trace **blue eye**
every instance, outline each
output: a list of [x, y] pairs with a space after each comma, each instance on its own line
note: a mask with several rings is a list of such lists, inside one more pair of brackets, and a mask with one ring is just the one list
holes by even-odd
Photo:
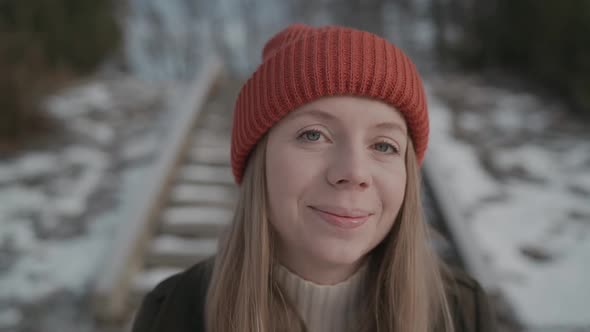
[[380, 152], [387, 153], [390, 151], [387, 149], [391, 149], [391, 153], [397, 153], [399, 152], [397, 148], [393, 145], [386, 142], [380, 142], [375, 144], [375, 148]]
[[310, 130], [303, 132], [299, 137], [299, 138], [303, 138], [309, 141], [318, 141], [322, 135], [320, 131], [316, 130]]

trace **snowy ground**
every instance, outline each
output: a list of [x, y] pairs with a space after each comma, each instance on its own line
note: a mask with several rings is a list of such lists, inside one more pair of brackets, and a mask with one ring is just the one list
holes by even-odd
[[115, 231], [133, 204], [134, 193], [141, 189], [142, 176], [153, 158], [165, 129], [176, 91], [171, 84], [143, 82], [123, 75], [111, 75], [111, 77], [96, 77], [49, 100], [48, 107], [51, 113], [65, 125], [65, 132], [58, 134], [44, 145], [9, 158], [2, 156], [0, 163], [0, 331], [68, 331], [81, 331], [90, 328], [85, 310], [85, 296]]
[[527, 93], [492, 86], [474, 78], [456, 75], [433, 76], [428, 83], [432, 130], [428, 158], [445, 178], [449, 193], [454, 196], [464, 217], [485, 257], [495, 275], [496, 282], [513, 306], [519, 318], [534, 330], [569, 331], [571, 326], [590, 330], [590, 283], [590, 143], [590, 123], [574, 120], [565, 108], [556, 103]]

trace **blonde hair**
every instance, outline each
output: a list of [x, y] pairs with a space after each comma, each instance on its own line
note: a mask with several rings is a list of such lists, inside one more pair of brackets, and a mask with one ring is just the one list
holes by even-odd
[[[304, 323], [272, 275], [276, 236], [268, 219], [268, 204], [266, 186], [265, 167], [267, 136], [263, 136], [251, 155], [245, 171], [233, 220], [228, 232], [221, 240], [207, 297], [206, 310], [206, 325], [209, 332], [247, 331], [251, 332], [306, 331]], [[374, 332], [399, 331], [427, 332], [442, 327], [448, 332], [454, 331], [443, 280], [444, 266], [428, 244], [428, 229], [423, 219], [420, 192], [420, 181], [419, 168], [411, 141], [409, 139], [406, 155], [407, 179], [405, 197], [395, 222], [389, 234], [370, 254], [367, 288], [366, 311], [360, 314], [358, 331]]]

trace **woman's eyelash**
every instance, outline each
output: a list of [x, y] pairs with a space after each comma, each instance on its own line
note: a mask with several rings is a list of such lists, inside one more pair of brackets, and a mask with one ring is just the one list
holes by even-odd
[[[320, 130], [315, 129], [311, 129], [303, 132], [297, 137], [300, 140], [305, 140], [309, 142], [314, 142], [320, 139], [323, 134]], [[383, 144], [390, 148], [391, 148], [393, 154], [397, 154], [399, 153], [399, 149], [394, 145], [385, 140], [382, 140], [374, 144], [374, 146], [376, 145]], [[316, 135], [317, 139], [312, 139], [311, 140], [309, 136], [306, 135], [311, 134]]]
[[391, 148], [394, 154], [395, 152], [395, 154], [399, 153], [399, 149], [394, 145], [384, 140], [378, 142], [374, 145], [383, 144], [384, 144]]
[[309, 141], [318, 141], [316, 140], [312, 140], [307, 136], [306, 138], [306, 135], [311, 134], [319, 135], [318, 138], [319, 139], [323, 134], [322, 132], [316, 129], [312, 129], [302, 132], [298, 137], [298, 139], [305, 139]]

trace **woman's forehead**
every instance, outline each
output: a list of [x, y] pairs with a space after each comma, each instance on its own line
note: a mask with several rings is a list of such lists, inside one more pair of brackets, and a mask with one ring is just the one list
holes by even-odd
[[292, 122], [304, 118], [312, 118], [321, 120], [327, 122], [331, 122], [343, 124], [350, 123], [361, 125], [376, 126], [385, 129], [398, 130], [406, 134], [407, 128], [404, 118], [399, 111], [392, 106], [378, 100], [361, 97], [349, 96], [334, 96], [321, 98], [306, 104], [293, 111], [285, 118], [285, 122]]

